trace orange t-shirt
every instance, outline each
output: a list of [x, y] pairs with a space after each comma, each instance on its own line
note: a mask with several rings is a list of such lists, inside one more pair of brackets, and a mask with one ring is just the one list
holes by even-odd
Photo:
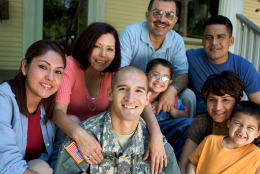
[[196, 174], [251, 174], [255, 174], [256, 171], [260, 164], [260, 149], [252, 143], [241, 147], [236, 149], [228, 149], [222, 145], [222, 141], [225, 136], [210, 135], [207, 136], [189, 157], [190, 162], [197, 167]]

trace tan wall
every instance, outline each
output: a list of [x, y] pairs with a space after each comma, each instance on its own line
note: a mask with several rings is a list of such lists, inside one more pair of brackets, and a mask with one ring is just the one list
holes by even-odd
[[145, 13], [147, 10], [148, 5], [150, 1], [151, 0], [106, 0], [105, 5], [105, 22], [109, 23], [110, 24], [116, 28], [119, 34], [121, 34], [122, 30], [127, 26], [132, 24], [141, 22], [146, 20], [145, 17]]
[[18, 70], [22, 59], [23, 43], [23, 0], [9, 0], [9, 19], [7, 20], [3, 20], [2, 23], [0, 21], [0, 71], [1, 69], [10, 70]]
[[254, 11], [258, 8], [260, 8], [260, 3], [256, 0], [244, 0], [244, 10], [243, 15], [254, 23], [259, 27], [260, 27], [260, 12], [256, 12]]

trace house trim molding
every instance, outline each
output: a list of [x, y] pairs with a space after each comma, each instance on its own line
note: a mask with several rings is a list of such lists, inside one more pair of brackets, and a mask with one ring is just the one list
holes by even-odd
[[25, 55], [26, 51], [31, 44], [43, 38], [43, 0], [24, 0], [23, 3], [23, 57], [25, 57]]
[[184, 43], [187, 44], [195, 45], [202, 46], [202, 39], [195, 38], [183, 37]]
[[88, 9], [88, 25], [89, 25], [94, 22], [104, 22], [105, 20], [105, 0], [89, 0]]

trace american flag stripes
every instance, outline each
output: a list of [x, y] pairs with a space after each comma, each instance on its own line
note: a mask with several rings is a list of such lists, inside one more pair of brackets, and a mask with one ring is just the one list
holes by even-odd
[[78, 164], [84, 160], [84, 159], [80, 153], [77, 147], [75, 142], [73, 142], [65, 148], [67, 151], [74, 159]]

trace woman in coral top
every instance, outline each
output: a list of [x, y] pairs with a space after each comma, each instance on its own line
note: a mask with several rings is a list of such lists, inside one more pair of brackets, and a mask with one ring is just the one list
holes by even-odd
[[55, 136], [56, 132], [56, 127], [51, 118], [54, 107], [56, 95], [56, 92], [61, 84], [64, 70], [66, 63], [65, 53], [58, 44], [48, 40], [41, 40], [32, 44], [27, 51], [24, 59], [21, 64], [21, 68], [15, 78], [0, 85], [0, 160], [0, 173], [9, 174], [52, 174], [58, 153], [59, 140], [60, 136]]
[[[106, 95], [107, 89], [110, 85], [114, 72], [120, 67], [121, 61], [120, 45], [118, 40], [116, 40], [117, 36], [116, 30], [108, 24], [102, 23], [93, 23], [80, 34], [72, 44], [71, 55], [67, 57], [67, 66], [64, 72], [64, 77], [60, 89], [58, 90], [56, 100], [58, 108], [70, 115], [74, 115], [82, 121], [107, 110], [109, 102]], [[84, 57], [90, 57], [88, 59]]]
[[[107, 98], [107, 90], [111, 83], [112, 77], [115, 71], [120, 68], [121, 58], [120, 44], [117, 31], [111, 25], [104, 23], [93, 23], [86, 28], [76, 39], [72, 44], [71, 55], [67, 57], [67, 66], [64, 72], [64, 77], [60, 88], [57, 95], [55, 109], [53, 115], [53, 119], [59, 128], [70, 137], [76, 141], [79, 150], [86, 161], [90, 164], [93, 162], [96, 163], [103, 159], [100, 144], [89, 134], [71, 119], [82, 121], [96, 115], [109, 109], [109, 102]], [[153, 141], [147, 150], [156, 154], [152, 156], [153, 164], [157, 163], [157, 169], [160, 162], [158, 162], [161, 157], [165, 157], [165, 152], [161, 150], [163, 147], [162, 138], [160, 146], [159, 144], [155, 139], [159, 137], [158, 134], [161, 134], [157, 121], [153, 121], [145, 119], [148, 123], [151, 122], [148, 126], [149, 131], [152, 130], [151, 137], [155, 134]], [[157, 127], [152, 124], [156, 122]], [[153, 115], [152, 110], [150, 115]]]

